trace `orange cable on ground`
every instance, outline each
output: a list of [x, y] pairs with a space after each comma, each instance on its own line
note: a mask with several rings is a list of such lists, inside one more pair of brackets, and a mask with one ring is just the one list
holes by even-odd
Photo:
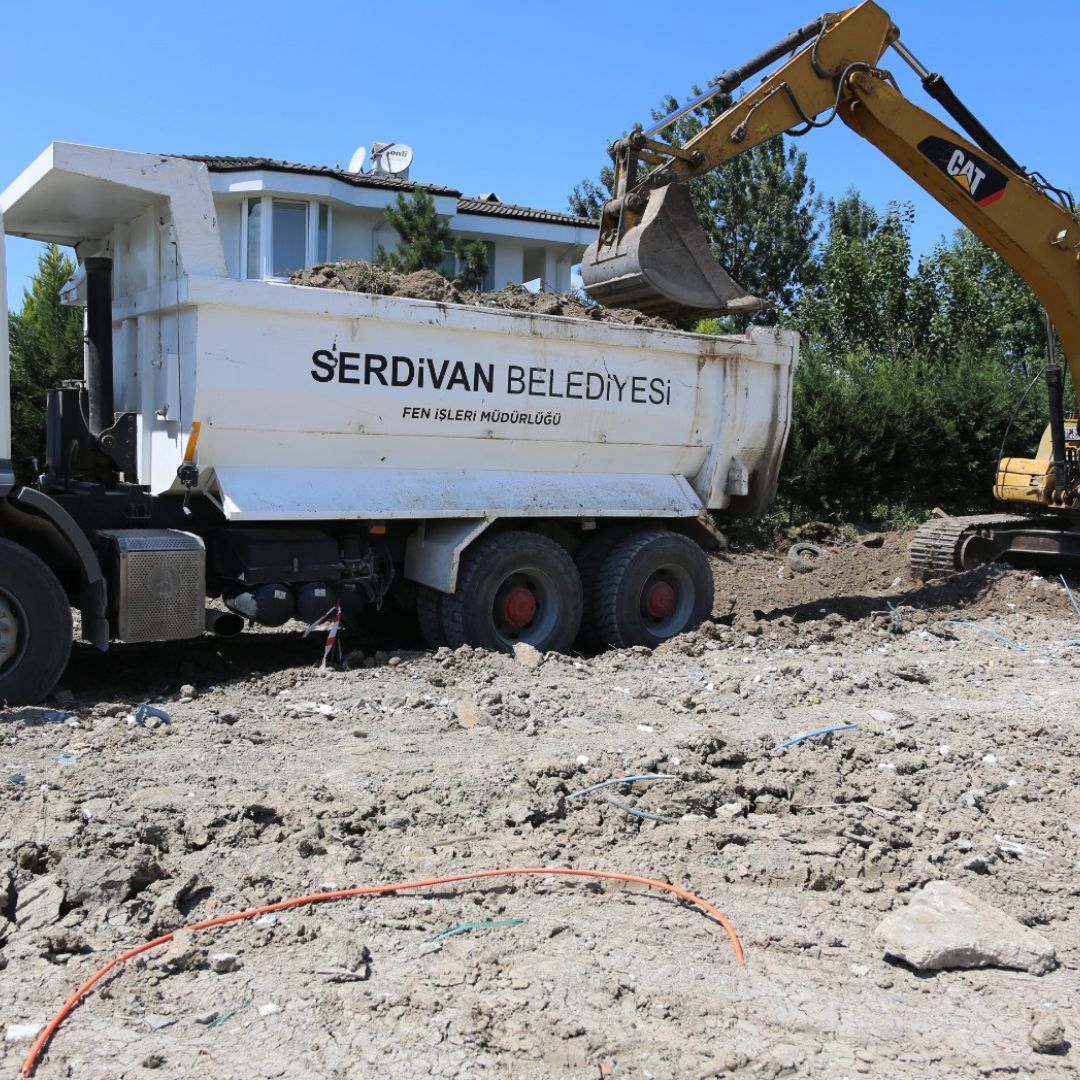
[[[745, 963], [744, 949], [735, 930], [721, 911], [693, 893], [674, 885], [642, 876], [612, 872], [563, 868], [511, 868], [507, 869], [476, 871], [424, 880], [385, 885], [360, 887], [303, 896], [205, 920], [182, 929], [195, 932], [305, 905], [369, 895], [379, 895], [502, 876], [543, 875], [590, 878], [634, 883], [670, 893], [695, 906], [721, 924], [732, 942], [737, 962], [741, 965]], [[93, 987], [120, 964], [154, 948], [172, 941], [176, 932], [171, 932], [132, 948], [112, 959], [82, 984], [68, 999], [37, 1037], [22, 1067], [22, 1076], [30, 1077], [45, 1047], [67, 1017]]]

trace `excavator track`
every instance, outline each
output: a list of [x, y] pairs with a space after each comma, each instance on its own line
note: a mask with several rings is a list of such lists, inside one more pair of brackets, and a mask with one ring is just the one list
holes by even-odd
[[932, 519], [918, 528], [910, 546], [910, 564], [913, 571], [925, 577], [945, 576], [969, 568], [983, 559], [965, 566], [964, 549], [969, 538], [985, 531], [996, 532], [1028, 529], [1041, 530], [1048, 528], [1065, 530], [1065, 522], [1049, 522], [1041, 518], [1006, 514], [988, 514], [961, 517]]

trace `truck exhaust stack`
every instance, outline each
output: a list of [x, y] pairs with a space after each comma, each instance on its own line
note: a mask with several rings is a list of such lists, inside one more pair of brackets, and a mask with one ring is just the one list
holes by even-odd
[[685, 184], [672, 183], [650, 192], [640, 222], [626, 229], [622, 220], [611, 227], [602, 226], [600, 237], [586, 250], [581, 267], [585, 290], [594, 301], [609, 307], [622, 307], [673, 320], [691, 320], [732, 313], [751, 313], [767, 306], [767, 302], [749, 294], [730, 277], [712, 255]]
[[103, 257], [89, 257], [84, 260], [87, 288], [87, 346], [85, 372], [89, 403], [89, 427], [92, 435], [98, 435], [115, 424], [112, 331], [112, 259]]

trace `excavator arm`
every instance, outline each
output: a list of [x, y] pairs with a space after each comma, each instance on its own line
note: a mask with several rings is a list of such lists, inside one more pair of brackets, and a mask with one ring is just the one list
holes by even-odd
[[[802, 134], [837, 117], [880, 150], [1014, 268], [1039, 298], [1061, 341], [1075, 385], [1080, 388], [1080, 225], [1066, 195], [1020, 167], [953, 93], [941, 77], [926, 70], [900, 42], [900, 32], [883, 9], [870, 1], [807, 25], [751, 61], [720, 76], [708, 92], [645, 132], [636, 132], [616, 143], [614, 195], [603, 211], [599, 236], [583, 257], [582, 272], [587, 293], [608, 306], [628, 306], [674, 319], [756, 310], [762, 302], [746, 294], [714, 260], [683, 183], [782, 133]], [[1048, 371], [1052, 420], [1036, 459], [1006, 459], [1001, 463], [995, 493], [999, 498], [1057, 506], [1080, 506], [1080, 441], [1072, 430], [1067, 448], [1062, 414], [1060, 369]], [[665, 127], [715, 94], [731, 90], [786, 55], [786, 61], [679, 148], [655, 138]], [[925, 88], [968, 134], [964, 137], [906, 98], [880, 61], [890, 47], [917, 72]], [[653, 166], [642, 177], [639, 163]]]

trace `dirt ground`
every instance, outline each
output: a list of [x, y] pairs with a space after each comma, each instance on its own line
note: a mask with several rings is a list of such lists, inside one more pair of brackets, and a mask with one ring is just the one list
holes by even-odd
[[[56, 705], [1, 714], [0, 930], [0, 1072], [14, 1078], [30, 1045], [14, 1025], [41, 1025], [82, 981], [118, 952], [185, 923], [322, 890], [509, 867], [593, 868], [661, 878], [700, 894], [728, 915], [747, 948], [742, 968], [721, 928], [668, 895], [574, 880], [525, 878], [322, 904], [197, 934], [127, 963], [92, 990], [48, 1046], [39, 1077], [778, 1077], [1059, 1075], [1074, 1072], [1077, 1050], [1036, 1054], [1028, 1040], [1033, 1021], [1062, 1020], [1068, 1041], [1080, 1031], [1077, 898], [1080, 893], [1080, 721], [1073, 691], [1080, 621], [1057, 580], [997, 567], [923, 585], [906, 572], [907, 534], [887, 534], [881, 547], [834, 539], [815, 573], [792, 576], [781, 551], [740, 551], [716, 559], [716, 621], [656, 651], [548, 657], [536, 668], [469, 648], [428, 653], [388, 627], [381, 651], [347, 670], [318, 671], [323, 642], [275, 632], [95, 654], [79, 645]], [[873, 931], [927, 880], [955, 882], [1051, 940], [1059, 965], [1045, 976], [995, 969], [920, 973], [885, 957]], [[605, 779], [653, 770], [677, 778], [567, 797]], [[859, 727], [775, 750], [784, 738], [843, 722]], [[131, 722], [143, 701], [165, 708], [171, 721]], [[498, 923], [432, 940], [467, 921]]]

